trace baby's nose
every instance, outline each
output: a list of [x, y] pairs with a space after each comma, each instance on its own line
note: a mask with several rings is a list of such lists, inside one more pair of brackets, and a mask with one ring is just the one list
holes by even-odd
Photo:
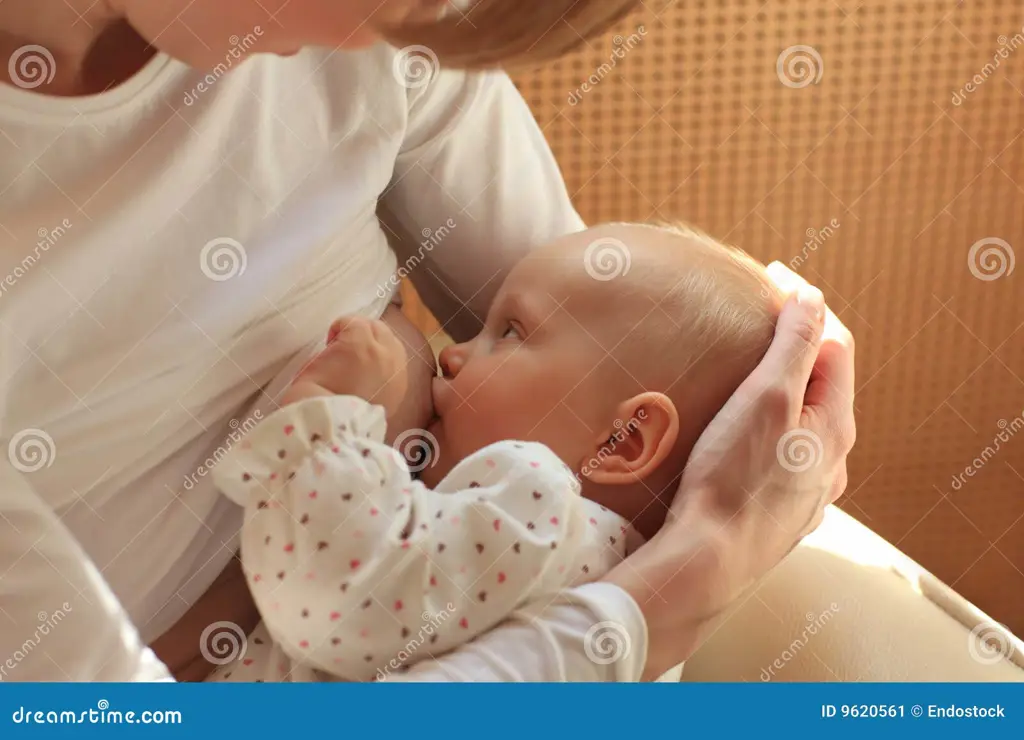
[[461, 370], [464, 363], [464, 355], [459, 346], [460, 345], [450, 345], [442, 349], [439, 354], [438, 361], [443, 377], [450, 379], [454, 378]]

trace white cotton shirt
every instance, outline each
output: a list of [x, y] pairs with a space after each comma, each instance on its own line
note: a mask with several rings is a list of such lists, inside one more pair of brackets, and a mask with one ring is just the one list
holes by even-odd
[[[395, 243], [409, 252], [450, 220], [456, 224], [411, 272], [432, 309], [465, 329], [484, 311], [505, 270], [532, 246], [583, 226], [572, 207], [552, 155], [525, 105], [506, 76], [443, 71], [409, 87], [395, 77], [395, 52], [384, 45], [356, 53], [310, 49], [290, 58], [256, 55], [217, 78], [160, 55], [124, 85], [97, 96], [59, 99], [0, 84], [0, 441], [10, 454], [0, 457], [0, 656], [0, 680], [129, 680], [167, 675], [149, 652], [139, 649], [179, 620], [236, 551], [241, 511], [195, 472], [260, 400], [259, 388], [286, 382], [297, 365], [318, 347], [332, 319], [346, 313], [381, 315], [397, 260], [375, 215], [379, 199], [407, 240]], [[67, 602], [73, 609], [58, 629], [38, 640], [38, 621]], [[619, 602], [606, 608], [632, 614], [634, 634], [643, 630], [637, 607]], [[14, 650], [36, 634], [36, 650]], [[594, 600], [567, 599], [594, 613]], [[582, 608], [564, 607], [577, 620]]]

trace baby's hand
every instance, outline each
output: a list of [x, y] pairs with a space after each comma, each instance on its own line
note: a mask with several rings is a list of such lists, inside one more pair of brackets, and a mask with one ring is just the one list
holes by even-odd
[[408, 381], [406, 350], [401, 342], [384, 322], [360, 317], [347, 317], [335, 321], [330, 328], [327, 347], [302, 370], [282, 399], [282, 405], [317, 395], [350, 395], [360, 397], [371, 403], [383, 406], [389, 418], [395, 413], [407, 391]]

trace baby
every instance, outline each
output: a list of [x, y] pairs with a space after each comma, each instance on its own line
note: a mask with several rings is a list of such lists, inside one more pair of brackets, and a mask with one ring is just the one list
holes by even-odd
[[[297, 377], [275, 411], [224, 459], [214, 473], [220, 489], [246, 508], [241, 557], [264, 622], [250, 637], [243, 661], [219, 668], [212, 680], [260, 681], [377, 680], [459, 646], [496, 626], [518, 607], [569, 586], [597, 579], [661, 527], [695, 440], [767, 351], [783, 299], [757, 262], [694, 231], [617, 223], [571, 235], [531, 254], [511, 271], [491, 306], [484, 328], [472, 341], [444, 349], [431, 392], [436, 416], [421, 433], [432, 449], [413, 466], [397, 451], [409, 437], [386, 428], [408, 406], [406, 353], [399, 340], [383, 322], [345, 318], [332, 325], [326, 349]], [[600, 269], [607, 252], [618, 252], [620, 271], [611, 275]]]

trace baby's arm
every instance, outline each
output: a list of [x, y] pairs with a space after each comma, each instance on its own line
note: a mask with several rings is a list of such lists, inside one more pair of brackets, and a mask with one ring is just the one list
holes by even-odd
[[577, 494], [573, 477], [552, 452], [540, 445], [508, 442], [489, 447], [461, 462], [434, 492], [413, 480], [401, 455], [383, 443], [385, 428], [383, 409], [353, 396], [322, 396], [284, 407], [259, 425], [216, 469], [218, 484], [233, 498], [247, 502], [241, 552], [254, 597], [273, 637], [291, 658], [349, 680], [364, 680], [445, 652], [494, 627], [518, 606], [540, 594], [579, 581], [582, 568], [604, 571], [608, 564], [579, 562], [585, 550], [599, 559], [616, 553], [593, 548], [595, 527], [590, 509]]

